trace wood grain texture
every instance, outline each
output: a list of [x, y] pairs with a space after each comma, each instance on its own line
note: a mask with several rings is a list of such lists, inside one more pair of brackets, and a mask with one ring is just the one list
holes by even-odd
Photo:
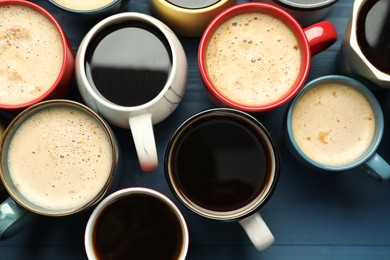
[[[180, 38], [187, 55], [189, 66], [189, 74], [187, 88], [184, 98], [175, 112], [163, 122], [155, 126], [155, 132], [160, 165], [157, 170], [147, 174], [141, 171], [137, 160], [134, 146], [129, 130], [114, 128], [123, 152], [122, 175], [119, 188], [133, 186], [148, 187], [162, 192], [174, 201], [181, 209], [188, 223], [190, 234], [190, 246], [188, 259], [314, 259], [390, 259], [390, 182], [381, 183], [371, 178], [360, 168], [337, 174], [324, 173], [304, 167], [288, 152], [283, 140], [283, 117], [287, 105], [267, 113], [255, 115], [274, 135], [280, 147], [283, 164], [279, 183], [273, 196], [260, 212], [275, 236], [276, 242], [272, 247], [263, 252], [257, 252], [238, 223], [222, 223], [201, 218], [181, 206], [170, 191], [165, 181], [163, 169], [163, 159], [165, 147], [171, 134], [183, 121], [195, 113], [214, 106], [209, 100], [202, 86], [197, 67], [197, 51], [199, 39]], [[59, 218], [39, 217], [34, 223], [17, 235], [7, 240], [0, 241], [0, 259], [86, 259], [83, 244], [84, 228], [91, 211], [77, 215]], [[313, 57], [309, 80], [328, 74], [337, 74], [337, 57], [344, 32], [351, 12], [352, 0], [341, 0], [334, 5], [326, 18], [334, 23], [338, 32], [338, 41], [327, 50]], [[75, 54], [82, 38], [92, 25], [70, 17], [44, 0], [34, 1], [53, 13], [63, 27], [73, 47]], [[380, 101], [385, 115], [385, 135], [378, 151], [386, 160], [390, 162], [390, 94], [390, 90], [375, 89], [374, 93]], [[131, 0], [127, 10], [150, 14], [148, 0]], [[75, 85], [72, 99], [80, 100]]]

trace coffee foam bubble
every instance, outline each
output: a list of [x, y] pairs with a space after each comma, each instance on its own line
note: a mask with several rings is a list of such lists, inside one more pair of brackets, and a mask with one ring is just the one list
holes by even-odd
[[322, 164], [334, 166], [347, 164], [354, 161], [362, 155], [370, 145], [375, 134], [375, 113], [369, 102], [360, 92], [353, 88], [339, 83], [323, 83], [308, 91], [302, 96], [293, 111], [292, 118], [292, 129], [295, 140], [299, 147], [309, 158]]
[[291, 29], [281, 21], [269, 15], [258, 13], [249, 13], [235, 16], [229, 19], [216, 30], [210, 39], [206, 53], [206, 64], [208, 74], [215, 87], [221, 94], [229, 99], [241, 104], [252, 106], [253, 105], [262, 105], [273, 102], [277, 100], [288, 92], [295, 82], [300, 72], [301, 66], [301, 54], [299, 44]]
[[61, 37], [58, 30], [47, 17], [29, 7], [18, 5], [6, 5], [0, 7], [0, 95], [0, 103], [7, 105], [16, 105], [26, 103], [40, 97], [53, 85], [57, 78], [61, 69], [63, 61], [63, 47]]
[[69, 210], [83, 206], [96, 196], [104, 186], [111, 172], [112, 158], [113, 153], [108, 135], [98, 122], [85, 113], [73, 108], [50, 108], [36, 113], [22, 124], [16, 132], [10, 144], [8, 155], [8, 164], [10, 176], [18, 191], [32, 203], [51, 210]]

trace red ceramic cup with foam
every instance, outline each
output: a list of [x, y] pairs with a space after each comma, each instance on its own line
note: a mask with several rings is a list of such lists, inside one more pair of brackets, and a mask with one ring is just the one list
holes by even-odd
[[0, 109], [9, 112], [17, 112], [43, 100], [63, 97], [67, 94], [71, 84], [74, 71], [74, 57], [72, 48], [62, 28], [53, 16], [43, 8], [38, 5], [28, 1], [17, 0], [7, 1], [0, 1], [0, 35], [3, 35], [0, 39]]
[[322, 21], [303, 29], [294, 18], [282, 9], [272, 5], [256, 2], [248, 2], [233, 6], [225, 10], [213, 19], [204, 32], [201, 38], [198, 51], [198, 62], [200, 74], [205, 87], [210, 97], [218, 105], [237, 109], [249, 112], [263, 112], [278, 108], [293, 98], [303, 86], [309, 74], [312, 55], [324, 50], [333, 44], [337, 39], [337, 33], [332, 23], [328, 21]]

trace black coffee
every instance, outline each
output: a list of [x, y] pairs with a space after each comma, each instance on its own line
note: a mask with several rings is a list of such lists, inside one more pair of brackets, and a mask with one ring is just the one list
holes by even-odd
[[357, 21], [357, 40], [361, 50], [366, 57], [376, 68], [385, 73], [390, 74], [390, 1], [386, 0], [372, 0], [370, 1], [366, 1], [361, 8], [360, 15]]
[[195, 1], [191, 0], [167, 0], [167, 2], [168, 2], [179, 7], [191, 9], [194, 9], [205, 8], [215, 4], [219, 2], [221, 0], [199, 0]]
[[190, 127], [186, 127], [175, 143], [169, 159], [170, 170], [176, 184], [187, 198], [195, 204], [208, 210], [222, 212], [240, 209], [256, 199], [270, 180], [271, 164], [270, 152], [261, 135], [255, 127], [242, 119], [223, 115], [213, 116], [212, 122], [208, 120], [208, 116], [197, 119]]
[[101, 31], [93, 40], [86, 53], [86, 74], [89, 80], [106, 99], [116, 104], [123, 106], [136, 106], [146, 103], [156, 97], [164, 87], [170, 74], [172, 63], [171, 51], [167, 40], [161, 31], [146, 23], [135, 21], [130, 21], [113, 25]]
[[180, 253], [183, 238], [179, 220], [169, 207], [154, 197], [145, 195], [133, 195], [126, 198], [119, 199], [105, 209], [98, 218], [92, 235], [93, 239], [94, 250], [99, 259], [176, 259]]

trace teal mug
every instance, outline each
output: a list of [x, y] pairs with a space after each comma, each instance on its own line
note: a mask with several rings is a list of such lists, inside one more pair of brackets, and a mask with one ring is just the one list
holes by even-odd
[[56, 217], [71, 215], [86, 210], [100, 201], [107, 193], [111, 192], [119, 179], [118, 165], [119, 152], [116, 140], [108, 125], [96, 114], [86, 106], [74, 101], [66, 100], [52, 100], [36, 104], [20, 113], [9, 125], [6, 129], [1, 143], [0, 164], [1, 168], [0, 177], [6, 190], [10, 196], [0, 206], [0, 239], [12, 236], [29, 224], [34, 216], [41, 215]]
[[386, 180], [390, 178], [390, 166], [376, 151], [381, 141], [384, 131], [384, 121], [382, 109], [376, 98], [369, 89], [359, 82], [349, 77], [334, 75], [329, 75], [318, 78], [308, 83], [295, 98], [288, 109], [286, 114], [285, 135], [288, 147], [293, 154], [303, 163], [314, 168], [331, 172], [344, 171], [360, 166], [364, 166], [369, 174], [380, 180]]

